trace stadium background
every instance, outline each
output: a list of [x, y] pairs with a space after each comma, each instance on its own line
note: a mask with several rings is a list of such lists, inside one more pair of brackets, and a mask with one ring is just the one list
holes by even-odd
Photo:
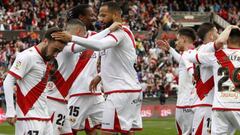
[[[137, 50], [138, 58], [135, 67], [137, 71], [139, 80], [144, 90], [144, 98], [142, 110], [142, 115], [144, 118], [144, 131], [136, 134], [152, 135], [165, 134], [176, 134], [174, 118], [178, 78], [177, 77], [178, 65], [168, 54], [155, 46], [155, 39], [160, 38], [169, 41], [173, 47], [177, 30], [185, 25], [197, 29], [200, 24], [204, 22], [212, 22], [216, 25], [220, 32], [229, 24], [240, 24], [239, 18], [240, 12], [240, 2], [237, 0], [165, 0], [119, 0], [123, 10], [124, 22], [128, 24], [134, 32], [137, 45]], [[50, 27], [55, 26], [64, 27], [64, 22], [66, 17], [66, 11], [75, 5], [83, 3], [88, 3], [94, 6], [96, 14], [99, 6], [104, 0], [20, 0], [0, 0], [0, 134], [13, 134], [14, 129], [5, 122], [4, 109], [5, 107], [2, 83], [6, 74], [8, 69], [14, 61], [16, 54], [29, 47], [38, 44], [44, 31]], [[101, 28], [100, 23], [96, 22], [95, 26], [99, 31]]]

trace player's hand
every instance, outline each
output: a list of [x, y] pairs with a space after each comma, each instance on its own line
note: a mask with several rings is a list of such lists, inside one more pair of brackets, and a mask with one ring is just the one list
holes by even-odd
[[170, 47], [169, 43], [166, 41], [161, 40], [157, 40], [156, 43], [158, 46], [160, 48], [165, 51], [169, 51]]
[[118, 22], [114, 22], [109, 28], [110, 32], [114, 32], [115, 31], [122, 28], [122, 23]]
[[101, 77], [99, 75], [97, 76], [92, 80], [90, 84], [89, 89], [92, 93], [95, 93], [96, 89], [97, 91], [97, 86], [100, 82], [101, 81]]
[[72, 39], [72, 35], [64, 31], [65, 32], [56, 32], [51, 34], [52, 38], [56, 39], [54, 40], [59, 40], [65, 42], [70, 42]]
[[14, 126], [16, 122], [16, 117], [9, 117], [5, 120], [11, 125]]

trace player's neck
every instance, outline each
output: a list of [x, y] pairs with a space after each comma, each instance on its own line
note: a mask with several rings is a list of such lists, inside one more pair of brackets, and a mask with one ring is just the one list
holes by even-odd
[[41, 54], [43, 47], [44, 49], [44, 44], [42, 42], [37, 45], [36, 44], [36, 48], [40, 51]]

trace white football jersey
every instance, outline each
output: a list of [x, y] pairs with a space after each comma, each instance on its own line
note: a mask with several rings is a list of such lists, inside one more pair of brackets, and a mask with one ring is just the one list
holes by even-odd
[[18, 79], [16, 84], [17, 88], [16, 95], [16, 106], [17, 118], [20, 120], [34, 119], [39, 120], [49, 119], [49, 116], [46, 104], [46, 96], [44, 92], [47, 82], [49, 69], [46, 62], [41, 55], [39, 50], [34, 46], [18, 54], [9, 72], [11, 75]]
[[240, 103], [239, 105], [240, 97], [239, 89], [240, 87], [240, 79], [239, 75], [240, 67], [240, 50], [238, 49], [234, 49], [226, 48], [228, 49], [223, 49], [218, 51], [215, 53], [195, 53], [197, 54], [191, 56], [191, 61], [198, 61], [202, 64], [213, 67], [214, 83], [214, 95], [213, 106], [213, 110], [240, 110]]
[[135, 43], [134, 36], [130, 29], [128, 27], [124, 26], [123, 27], [123, 28], [114, 32], [111, 33], [107, 36], [110, 36], [115, 39], [118, 45], [112, 48], [107, 49], [100, 52], [101, 60], [101, 74], [104, 91], [106, 94], [116, 92], [139, 92], [141, 91], [141, 87], [137, 77], [137, 74], [134, 68], [134, 63], [136, 62], [137, 54], [136, 56]]
[[[207, 106], [211, 107], [212, 105], [214, 93], [214, 84], [213, 71], [211, 66], [207, 66], [198, 62], [195, 65], [195, 73], [196, 87], [195, 85], [196, 91], [195, 90], [196, 98], [194, 103], [192, 107], [203, 106]], [[199, 48], [193, 51], [189, 51], [189, 53], [194, 53], [194, 51], [196, 51], [200, 53], [204, 53], [215, 52], [214, 42], [209, 42], [211, 43], [201, 45]]]
[[191, 73], [189, 73], [189, 70], [192, 70], [193, 66], [194, 65], [186, 60], [186, 56], [187, 52], [185, 50], [181, 56], [179, 60], [179, 68], [178, 70], [179, 78], [177, 98], [177, 105], [175, 105], [179, 108], [190, 107], [193, 103], [194, 96], [193, 94], [194, 88], [192, 80], [193, 77]]

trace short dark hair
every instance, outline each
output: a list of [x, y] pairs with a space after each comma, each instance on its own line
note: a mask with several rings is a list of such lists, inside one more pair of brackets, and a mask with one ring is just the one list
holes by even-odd
[[240, 30], [236, 28], [232, 29], [229, 35], [229, 41], [234, 44], [240, 44]]
[[69, 25], [79, 25], [80, 26], [85, 27], [85, 25], [81, 20], [77, 19], [72, 19], [68, 20], [66, 24]]
[[189, 27], [184, 27], [182, 28], [178, 31], [178, 33], [179, 35], [186, 36], [190, 38], [193, 42], [196, 40], [196, 33], [194, 29]]
[[212, 30], [215, 26], [214, 24], [209, 22], [206, 22], [201, 25], [200, 26], [197, 31], [197, 34], [199, 38], [203, 41], [204, 40], [207, 33]]
[[100, 6], [107, 6], [110, 11], [114, 12], [118, 12], [122, 13], [122, 8], [121, 10], [120, 4], [112, 1], [107, 1], [109, 2], [105, 2]]
[[85, 9], [92, 7], [88, 4], [81, 4], [79, 5], [78, 5], [74, 7], [69, 10], [68, 9], [67, 16], [67, 20], [74, 19], [80, 18], [79, 17], [79, 15], [85, 16], [87, 14], [87, 10]]
[[51, 34], [55, 32], [62, 32], [63, 30], [57, 27], [52, 27], [48, 29], [45, 33], [44, 39], [45, 38], [49, 40], [54, 40], [56, 39], [52, 38]]

